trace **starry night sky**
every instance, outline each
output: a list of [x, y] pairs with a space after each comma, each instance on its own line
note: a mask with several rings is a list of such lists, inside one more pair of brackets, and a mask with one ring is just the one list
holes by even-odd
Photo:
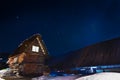
[[99, 42], [111, 39], [118, 37], [120, 37], [120, 1], [118, 0], [1, 0], [0, 3], [0, 52], [13, 52], [21, 42], [32, 35], [36, 33], [40, 33], [41, 34], [44, 41], [50, 54], [55, 56], [61, 54], [62, 54], [85, 47]]

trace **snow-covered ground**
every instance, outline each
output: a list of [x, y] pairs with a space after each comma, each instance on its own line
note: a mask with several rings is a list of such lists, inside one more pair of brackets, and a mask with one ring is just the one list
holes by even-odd
[[2, 69], [4, 70], [0, 70], [0, 80], [6, 80], [1, 78], [3, 75], [7, 70], [8, 69], [6, 69]]
[[42, 76], [37, 78], [33, 78], [32, 80], [120, 80], [120, 73], [110, 72], [102, 72], [104, 73], [99, 73], [87, 76], [82, 77], [78, 76], [80, 77], [76, 76], [62, 76], [64, 77], [60, 76], [54, 77], [46, 78]]
[[47, 77], [43, 76], [36, 78], [31, 79], [33, 80], [74, 80], [79, 77], [76, 75], [73, 76], [61, 76], [51, 77]]
[[[64, 76], [59, 76], [53, 77], [49, 76], [45, 77], [47, 76], [42, 76], [34, 78], [31, 79], [34, 80], [120, 80], [120, 73], [110, 72], [102, 72], [104, 73], [99, 73], [91, 75], [80, 77], [80, 75], [76, 75]], [[3, 69], [5, 70], [0, 70], [0, 78], [4, 73], [9, 69]], [[1, 78], [0, 79], [1, 80], [5, 80]]]
[[78, 78], [74, 80], [120, 80], [120, 73], [108, 72], [102, 72], [104, 73], [100, 73], [87, 76]]
[[1, 77], [7, 72], [9, 68], [4, 69], [0, 70], [0, 77]]

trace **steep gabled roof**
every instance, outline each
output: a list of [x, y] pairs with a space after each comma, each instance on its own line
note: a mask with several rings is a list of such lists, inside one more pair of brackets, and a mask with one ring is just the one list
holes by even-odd
[[41, 49], [44, 54], [45, 52], [45, 55], [48, 55], [48, 53], [45, 45], [42, 39], [40, 34], [34, 34], [34, 35], [23, 41], [14, 52], [11, 56], [13, 56], [19, 54], [23, 52], [26, 52], [28, 48], [35, 39], [37, 39]]

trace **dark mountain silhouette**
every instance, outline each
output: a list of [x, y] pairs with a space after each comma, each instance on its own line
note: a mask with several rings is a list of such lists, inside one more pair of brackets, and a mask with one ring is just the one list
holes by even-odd
[[105, 65], [109, 65], [120, 64], [120, 38], [115, 38], [117, 39], [114, 39], [106, 41], [92, 45], [78, 50], [71, 52], [66, 55], [64, 55], [61, 57], [60, 58], [64, 57], [65, 58], [60, 61], [59, 59], [54, 65], [54, 67], [58, 68], [62, 68], [65, 69], [79, 67], [88, 66], [92, 66]]

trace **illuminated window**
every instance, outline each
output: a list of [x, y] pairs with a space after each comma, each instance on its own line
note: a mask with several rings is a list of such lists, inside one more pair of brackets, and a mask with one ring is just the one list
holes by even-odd
[[39, 52], [39, 47], [37, 46], [32, 46], [32, 51], [35, 52]]

